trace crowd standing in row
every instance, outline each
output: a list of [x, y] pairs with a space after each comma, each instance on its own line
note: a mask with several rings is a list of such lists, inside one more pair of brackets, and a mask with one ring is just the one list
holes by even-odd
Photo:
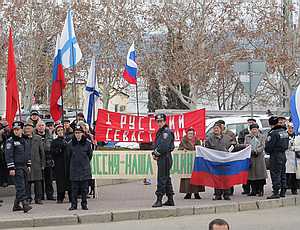
[[[255, 119], [248, 119], [248, 127], [240, 132], [237, 139], [233, 131], [226, 130], [225, 121], [219, 120], [214, 124], [212, 133], [207, 136], [206, 141], [202, 143], [205, 147], [230, 153], [238, 151], [250, 145], [251, 145], [251, 153], [250, 166], [248, 178], [248, 183], [243, 185], [243, 195], [264, 197], [264, 187], [267, 177], [267, 162], [269, 167], [272, 182], [273, 194], [267, 199], [276, 199], [281, 197], [285, 197], [287, 189], [291, 189], [292, 194], [296, 195], [299, 188], [300, 170], [300, 137], [295, 135], [292, 123], [287, 121], [285, 117], [279, 117], [273, 116], [269, 120], [271, 129], [266, 136], [262, 133]], [[199, 192], [204, 191], [204, 187], [191, 185], [188, 178], [182, 178], [180, 185], [180, 193], [186, 193], [184, 199], [190, 199], [193, 192], [196, 199], [201, 199]], [[179, 149], [188, 150], [195, 150], [195, 146], [201, 142], [196, 140], [194, 130], [190, 128], [180, 144]], [[214, 200], [222, 200], [220, 199], [230, 200], [230, 196], [233, 195], [234, 189], [225, 190], [215, 189]], [[264, 157], [267, 154], [269, 158]]]
[[[82, 113], [78, 113], [77, 119], [72, 123], [67, 119], [61, 124], [54, 126], [54, 122], [50, 121], [46, 124], [40, 119], [38, 111], [34, 110], [30, 113], [30, 118], [24, 123], [20, 121], [14, 121], [11, 132], [6, 121], [1, 121], [0, 134], [0, 153], [1, 159], [0, 172], [1, 186], [7, 186], [11, 183], [15, 183], [16, 192], [16, 196], [12, 211], [21, 211], [28, 212], [32, 207], [29, 205], [33, 202], [32, 195], [32, 188], [33, 186], [34, 200], [35, 204], [43, 205], [43, 199], [54, 200], [54, 194], [53, 181], [55, 175], [57, 196], [56, 197], [57, 203], [63, 203], [65, 197], [65, 193], [68, 192], [68, 197], [71, 204], [70, 210], [77, 210], [77, 197], [81, 197], [81, 206], [83, 210], [87, 210], [87, 198], [92, 179], [90, 163], [94, 144], [94, 139], [89, 127], [84, 121], [84, 117]], [[14, 181], [10, 181], [13, 177]]]
[[[0, 186], [7, 186], [13, 177], [16, 190], [16, 197], [12, 211], [22, 211], [27, 212], [33, 207], [29, 205], [33, 202], [32, 195], [32, 186], [33, 184], [34, 203], [42, 205], [44, 199], [55, 200], [53, 185], [54, 176], [56, 181], [56, 197], [57, 203], [63, 203], [67, 192], [71, 206], [69, 210], [77, 210], [77, 198], [81, 196], [81, 209], [87, 210], [87, 199], [90, 185], [94, 191], [90, 164], [93, 149], [96, 144], [93, 137], [93, 131], [85, 122], [83, 114], [79, 113], [75, 121], [71, 123], [70, 120], [65, 119], [61, 125], [50, 121], [45, 124], [39, 117], [39, 112], [34, 110], [25, 124], [18, 121], [14, 122], [11, 132], [5, 120], [1, 122], [0, 131]], [[192, 127], [187, 130], [187, 134], [182, 140], [179, 147], [180, 150], [195, 150], [195, 146], [201, 144], [208, 148], [228, 152], [235, 152], [251, 145], [251, 160], [249, 172], [248, 183], [243, 186], [243, 193], [252, 196], [263, 196], [267, 177], [267, 170], [265, 154], [270, 154], [269, 165], [273, 188], [273, 194], [267, 199], [274, 199], [285, 197], [286, 189], [291, 188], [293, 195], [298, 193], [300, 173], [300, 139], [294, 135], [292, 123], [287, 122], [285, 118], [272, 116], [269, 120], [271, 129], [267, 137], [263, 135], [254, 119], [248, 119], [248, 128], [239, 132], [238, 139], [233, 132], [226, 129], [224, 120], [219, 120], [214, 124], [212, 133], [207, 136], [206, 141], [201, 143], [195, 136], [195, 131]], [[157, 199], [152, 207], [175, 206], [173, 197], [174, 193], [170, 173], [172, 166], [172, 152], [174, 148], [174, 134], [167, 126], [165, 114], [157, 114], [155, 119], [159, 127], [157, 132], [152, 155], [158, 166], [157, 187], [156, 193]], [[201, 199], [199, 192], [205, 191], [204, 186], [195, 186], [190, 184], [190, 178], [181, 178], [180, 192], [186, 194], [184, 199], [191, 199], [192, 193], [196, 199]], [[234, 187], [230, 189], [215, 189], [213, 200], [229, 200], [234, 191]], [[162, 203], [162, 199], [165, 194], [168, 198], [167, 202]]]

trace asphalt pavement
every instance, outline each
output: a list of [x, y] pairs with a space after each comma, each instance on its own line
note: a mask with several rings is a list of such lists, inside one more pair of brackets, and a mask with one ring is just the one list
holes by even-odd
[[[208, 229], [208, 223], [215, 218], [222, 218], [229, 222], [231, 230], [299, 230], [300, 222], [299, 214], [300, 212], [300, 206], [283, 208], [255, 211], [232, 213], [227, 213], [210, 215], [196, 216], [188, 216], [172, 218], [158, 219], [146, 220], [105, 223], [89, 224], [85, 224], [70, 226], [63, 226], [63, 230], [79, 230], [83, 229], [88, 230], [96, 230], [100, 229], [107, 230], [141, 230], [139, 229], [148, 230], [158, 229], [169, 230], [204, 230]], [[56, 227], [40, 227], [39, 230], [55, 230], [62, 229], [61, 225]], [[37, 228], [18, 228], [18, 230], [22, 229], [27, 230]]]
[[[96, 199], [89, 199], [88, 202], [89, 211], [84, 211], [80, 210], [80, 203], [78, 204], [79, 210], [70, 212], [68, 211], [69, 203], [58, 204], [54, 201], [45, 201], [43, 205], [39, 205], [33, 204], [33, 209], [27, 214], [20, 212], [11, 212], [12, 208], [14, 197], [1, 197], [4, 201], [3, 205], [0, 209], [0, 214], [1, 218], [18, 218], [31, 216], [35, 217], [48, 216], [53, 216], [88, 213], [121, 210], [133, 210], [145, 208], [150, 208], [155, 200], [156, 182], [154, 178], [151, 185], [144, 185], [142, 180], [123, 184], [103, 186], [98, 188], [98, 195]], [[249, 197], [241, 194], [242, 190], [241, 186], [235, 186], [235, 191], [231, 201], [212, 201], [213, 193], [213, 188], [206, 188], [206, 191], [200, 194], [202, 198], [201, 200], [197, 200], [193, 199], [189, 200], [183, 200], [184, 194], [178, 193], [180, 179], [174, 176], [173, 181], [175, 196], [175, 202], [177, 207], [185, 206], [202, 205], [225, 204], [243, 201], [251, 201], [264, 199], [271, 194], [271, 186], [269, 180], [267, 186], [265, 186], [265, 197]], [[287, 194], [291, 194], [289, 190]]]

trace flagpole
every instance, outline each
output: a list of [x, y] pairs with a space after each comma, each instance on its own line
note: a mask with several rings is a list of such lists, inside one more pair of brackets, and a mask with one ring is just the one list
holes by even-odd
[[60, 84], [61, 96], [61, 109], [62, 111], [61, 122], [63, 125], [64, 117], [64, 106], [63, 93], [62, 84], [62, 80], [60, 80]]
[[139, 116], [139, 106], [138, 93], [138, 86], [136, 81], [136, 97], [137, 111], [137, 116]]
[[[95, 108], [96, 104], [96, 100], [95, 100], [96, 98], [94, 94], [93, 96], [94, 100], [93, 107], [93, 121], [92, 126], [94, 130], [95, 126], [94, 128], [95, 119], [95, 115], [96, 107]], [[95, 63], [93, 64], [95, 64], [94, 67], [95, 81], [95, 89], [96, 87], [97, 76], [96, 73], [96, 55], [94, 58]]]
[[18, 105], [19, 103], [18, 107], [19, 113], [19, 118], [21, 122], [22, 120], [22, 118], [20, 104], [20, 100], [19, 102]]
[[75, 75], [76, 71], [75, 69], [74, 50], [73, 42], [71, 48], [72, 60], [72, 64], [73, 80], [73, 85], [74, 99], [75, 105], [74, 103], [75, 107], [76, 120], [76, 124], [78, 122], [77, 117], [77, 112], [78, 114], [77, 107], [77, 100], [76, 85], [76, 79]]

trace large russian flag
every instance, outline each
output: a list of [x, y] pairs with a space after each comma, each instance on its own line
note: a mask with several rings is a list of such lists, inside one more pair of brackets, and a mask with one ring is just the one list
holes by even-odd
[[196, 146], [196, 155], [194, 163], [194, 167], [191, 179], [191, 184], [196, 185], [201, 185], [215, 188], [220, 189], [230, 189], [233, 185], [242, 184], [246, 184], [248, 179], [248, 172], [250, 165], [251, 146], [248, 147], [241, 151], [232, 153], [228, 152], [219, 151], [211, 149], [206, 148], [201, 146]]
[[127, 58], [124, 73], [123, 71], [123, 76], [126, 81], [130, 84], [136, 84], [137, 82], [137, 69], [136, 56], [136, 52], [134, 47], [134, 43], [133, 43], [130, 48], [127, 55]]
[[296, 135], [299, 135], [300, 131], [300, 84], [292, 95], [290, 101], [290, 107], [292, 122], [294, 126], [294, 131]]

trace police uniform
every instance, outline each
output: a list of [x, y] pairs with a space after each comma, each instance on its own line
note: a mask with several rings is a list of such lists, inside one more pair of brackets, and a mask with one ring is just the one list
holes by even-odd
[[[15, 170], [15, 180], [16, 198], [14, 204], [13, 211], [19, 211], [23, 210], [24, 212], [28, 212], [32, 207], [28, 205], [26, 191], [28, 180], [28, 169], [31, 165], [31, 154], [27, 151], [25, 139], [22, 137], [15, 136], [12, 131], [12, 135], [7, 141], [5, 150], [5, 154], [8, 170]], [[23, 129], [23, 123], [21, 122], [13, 122], [13, 129]], [[23, 208], [18, 204], [22, 201]]]
[[[157, 200], [152, 207], [161, 207], [162, 205], [171, 206], [175, 206], [173, 198], [174, 193], [173, 189], [170, 175], [170, 171], [172, 167], [172, 157], [171, 153], [174, 149], [174, 136], [173, 132], [169, 129], [167, 125], [165, 125], [157, 131], [156, 136], [154, 150], [152, 154], [157, 160], [158, 171], [157, 178], [157, 188], [156, 192]], [[163, 114], [156, 115], [156, 120], [161, 120], [165, 121], [167, 117]], [[162, 204], [162, 199], [164, 195], [167, 195], [168, 201]]]
[[[273, 126], [268, 134], [265, 147], [265, 151], [270, 155], [270, 171], [272, 183], [273, 191], [273, 195], [267, 198], [270, 199], [276, 199], [281, 197], [285, 197], [286, 187], [286, 157], [285, 152], [288, 148], [289, 144], [289, 137], [287, 131], [283, 127], [278, 124], [278, 117], [271, 117], [269, 120], [269, 125]], [[280, 194], [278, 193], [280, 189]]]

